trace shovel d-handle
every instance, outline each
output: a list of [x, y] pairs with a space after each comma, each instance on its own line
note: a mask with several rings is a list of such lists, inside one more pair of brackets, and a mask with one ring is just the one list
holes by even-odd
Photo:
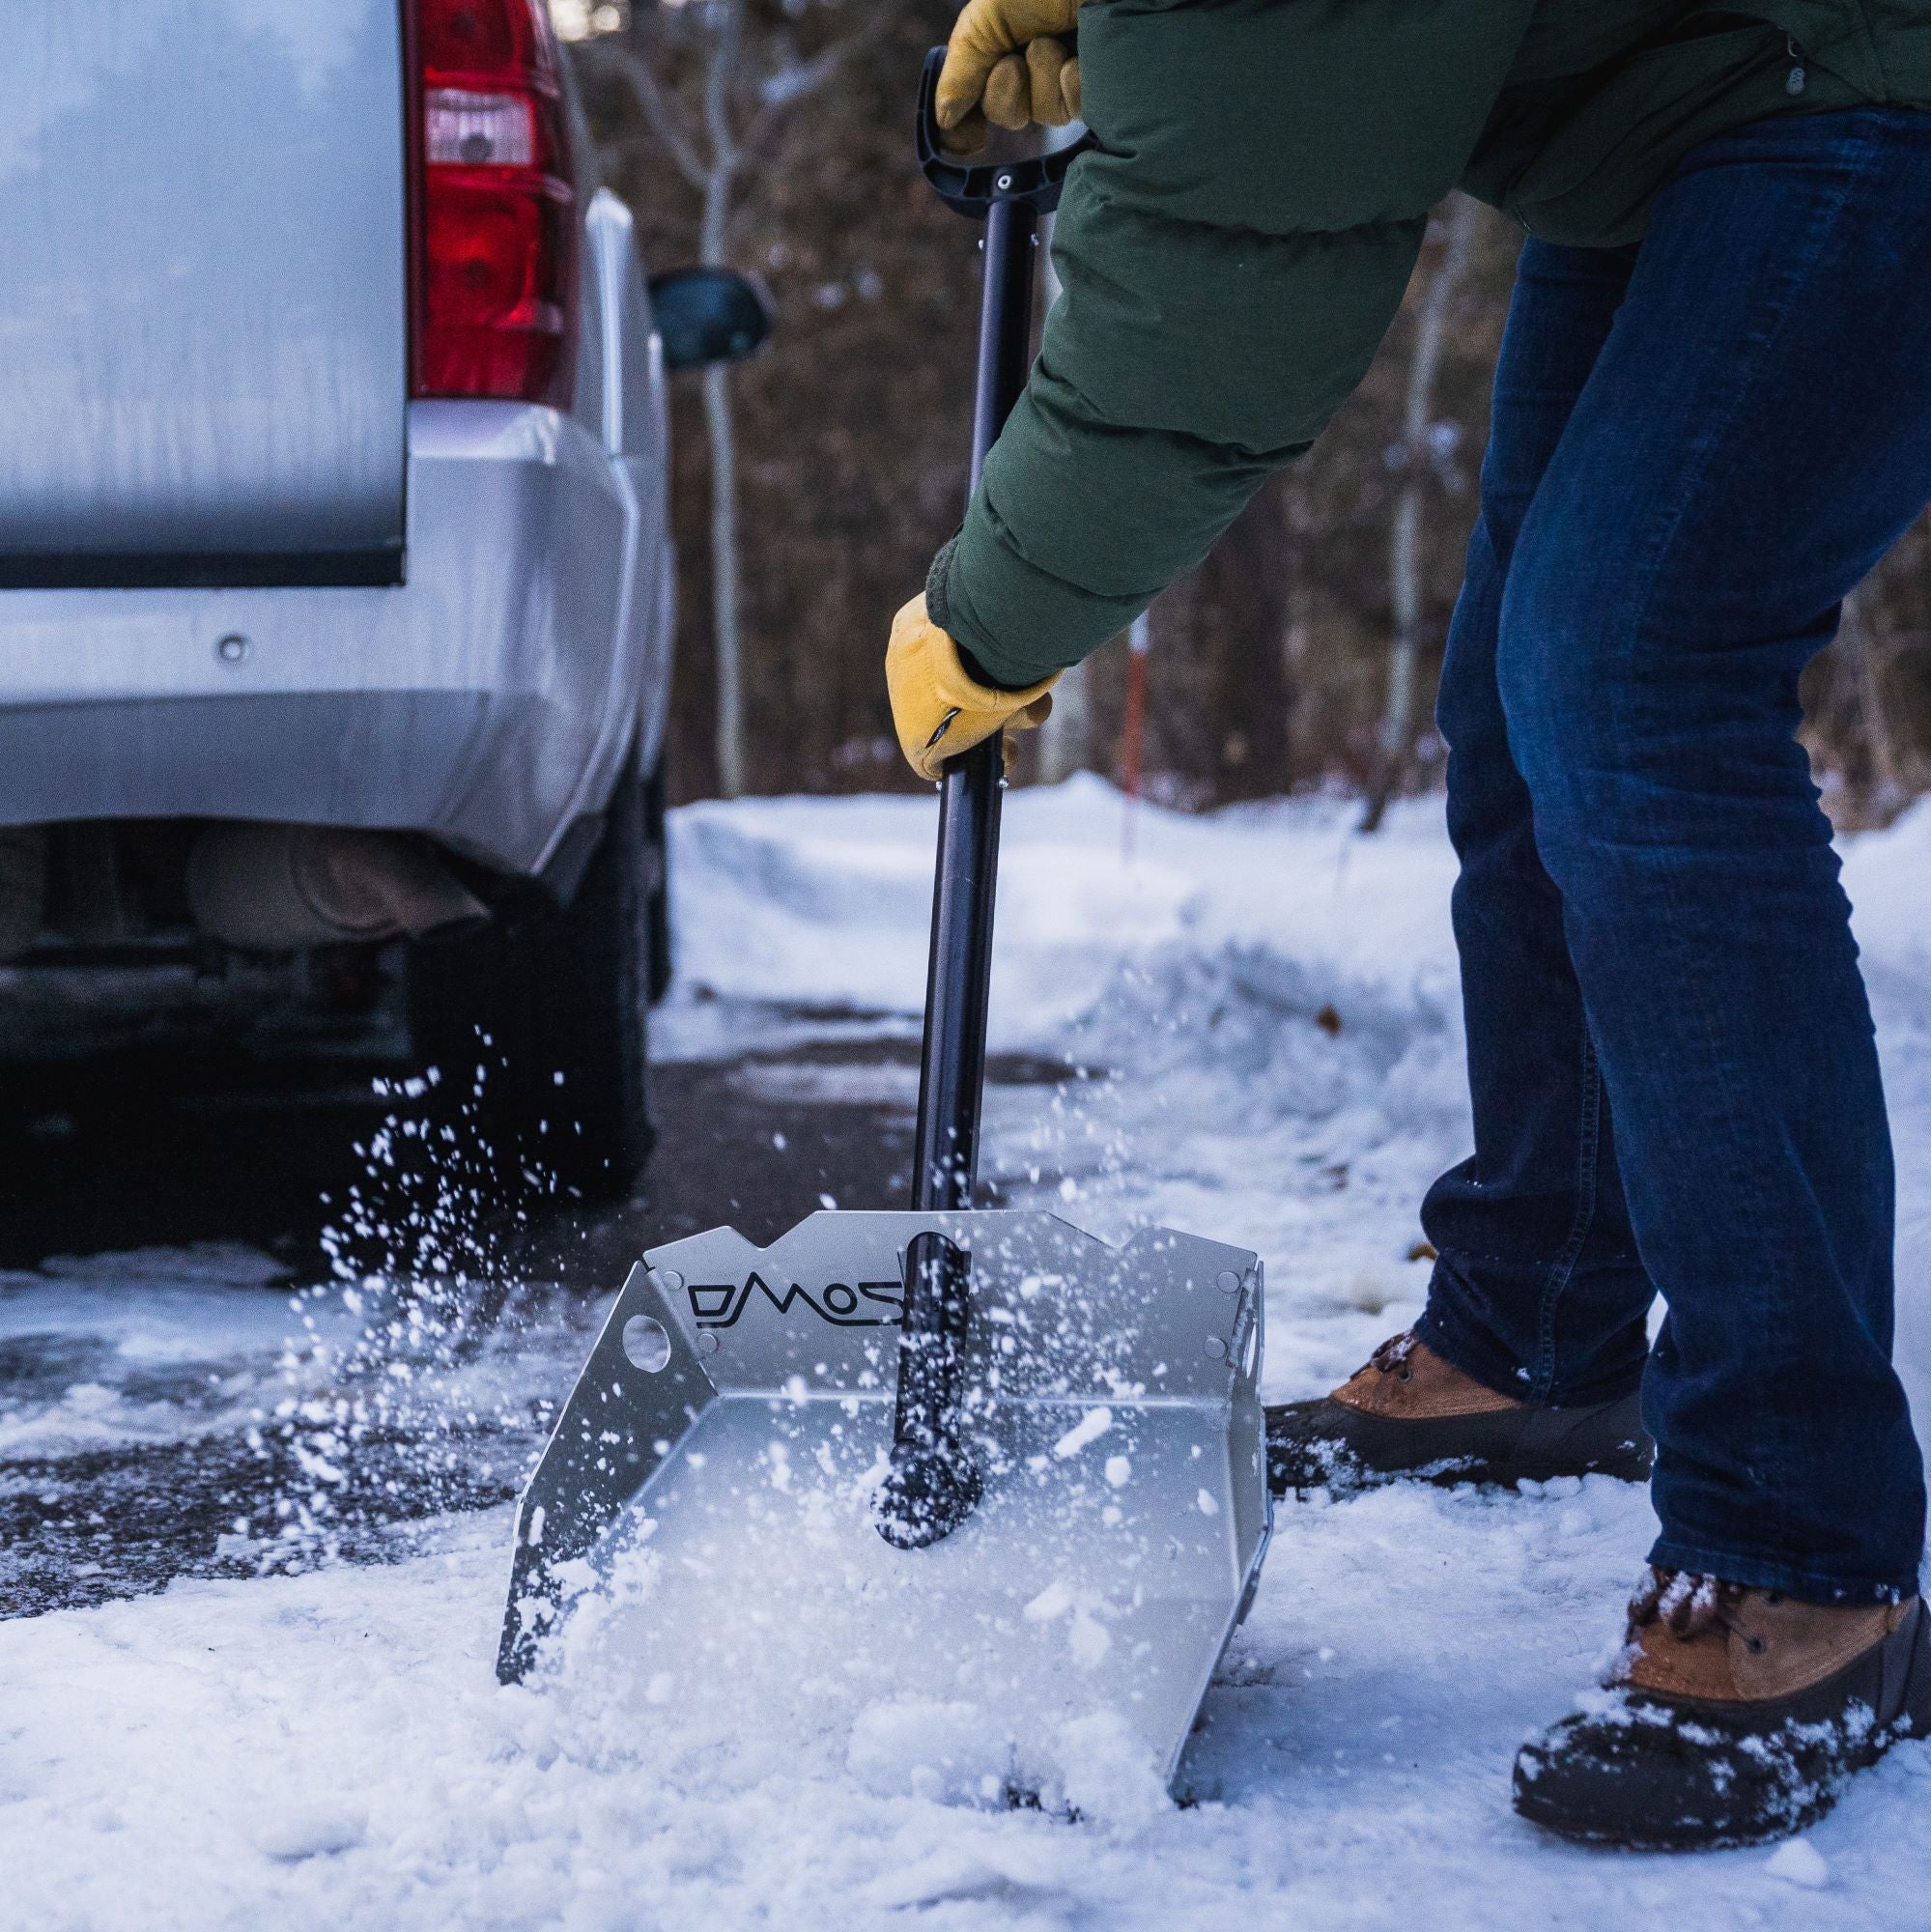
[[1028, 206], [1036, 215], [1054, 212], [1073, 159], [1095, 144], [1091, 132], [1063, 148], [1017, 161], [967, 161], [945, 152], [935, 95], [948, 49], [941, 45], [927, 52], [921, 76], [915, 137], [919, 165], [929, 185], [947, 205], [970, 216], [982, 219], [999, 200]]
[[[972, 1208], [983, 1091], [1003, 766], [998, 733], [944, 767], [911, 1204], [915, 1211], [954, 1212]], [[937, 1236], [922, 1236], [908, 1247], [891, 1473], [879, 1492], [876, 1520], [882, 1536], [898, 1548], [918, 1548], [942, 1539], [972, 1512], [980, 1488], [962, 1436], [964, 1335], [969, 1307], [970, 1257]], [[1064, 150], [1028, 162], [966, 167], [940, 154], [934, 98], [944, 48], [928, 53], [922, 77], [918, 122], [918, 156], [928, 181], [951, 207], [983, 221], [983, 267], [968, 497], [1004, 421], [1024, 389], [1031, 364], [1034, 270], [1039, 215], [1052, 209], [1076, 150]]]

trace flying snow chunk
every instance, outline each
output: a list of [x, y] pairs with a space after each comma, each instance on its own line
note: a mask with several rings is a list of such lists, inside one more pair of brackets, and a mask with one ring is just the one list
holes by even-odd
[[1023, 1607], [1022, 1616], [1029, 1623], [1048, 1623], [1066, 1613], [1073, 1605], [1073, 1595], [1067, 1584], [1061, 1578], [1050, 1583]]
[[1083, 1607], [1075, 1610], [1069, 1634], [1069, 1646], [1075, 1662], [1081, 1669], [1092, 1670], [1098, 1665], [1111, 1646], [1111, 1636], [1102, 1624]]
[[1086, 1414], [1054, 1444], [1054, 1456], [1061, 1460], [1069, 1459], [1107, 1432], [1112, 1427], [1113, 1417], [1110, 1407], [1102, 1405], [1088, 1410]]
[[1790, 1884], [1806, 1889], [1822, 1889], [1830, 1883], [1830, 1868], [1827, 1861], [1808, 1839], [1793, 1838], [1779, 1845], [1767, 1860], [1765, 1868], [1770, 1874]]

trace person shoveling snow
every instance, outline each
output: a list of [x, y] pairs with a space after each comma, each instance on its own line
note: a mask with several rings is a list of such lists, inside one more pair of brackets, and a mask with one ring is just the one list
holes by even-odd
[[[924, 778], [1001, 729], [1038, 721], [1053, 682], [1196, 562], [1272, 469], [1303, 451], [1360, 378], [1400, 302], [1434, 204], [1459, 184], [1530, 227], [1498, 369], [1481, 510], [1440, 680], [1476, 1149], [1429, 1192], [1423, 1223], [1437, 1255], [1425, 1314], [1329, 1398], [1269, 1416], [1276, 1483], [1643, 1472], [1653, 1435], [1659, 1539], [1604, 1693], [1522, 1747], [1514, 1789], [1523, 1815], [1574, 1837], [1659, 1847], [1751, 1842], [1802, 1829], [1896, 1738], [1931, 1731], [1931, 1639], [1917, 1587], [1926, 1504], [1920, 1454], [1892, 1364], [1892, 1164], [1872, 1031], [1828, 828], [1796, 736], [1798, 674], [1832, 634], [1843, 599], [1931, 497], [1931, 7], [1764, 0], [1751, 10], [1651, 0], [1443, 0], [1404, 8], [970, 0], [953, 31], [937, 113], [966, 145], [980, 126], [1087, 119], [1094, 146], [1071, 167], [1054, 247], [1063, 289], [1031, 381], [991, 452], [963, 525], [894, 624], [886, 672], [901, 748]], [[1658, 1294], [1669, 1310], [1652, 1349], [1645, 1319]]]

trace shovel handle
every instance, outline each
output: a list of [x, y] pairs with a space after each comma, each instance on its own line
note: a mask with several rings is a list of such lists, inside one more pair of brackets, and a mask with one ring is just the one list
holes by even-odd
[[[953, 1212], [972, 1208], [983, 1091], [1003, 770], [1001, 736], [996, 733], [942, 769], [938, 846], [912, 1188], [915, 1212]], [[899, 1342], [892, 1456], [873, 1509], [880, 1535], [900, 1549], [919, 1549], [943, 1539], [972, 1513], [980, 1484], [963, 1436], [971, 1258], [963, 1248], [934, 1233], [915, 1237], [905, 1257], [905, 1315]], [[1033, 277], [1039, 215], [1055, 203], [1070, 152], [1013, 167], [960, 168], [939, 156], [932, 99], [944, 49], [927, 56], [922, 80], [919, 129], [920, 165], [944, 200], [984, 221], [982, 285], [968, 500], [1002, 425], [1025, 387], [1032, 357]]]
[[1073, 143], [1020, 161], [971, 162], [946, 153], [937, 114], [936, 91], [948, 49], [941, 45], [928, 51], [922, 71], [915, 138], [920, 167], [930, 186], [950, 208], [972, 218], [984, 218], [998, 201], [1022, 203], [1038, 214], [1050, 213], [1056, 208], [1069, 168], [1078, 156], [1097, 144], [1090, 131]]
[[[1000, 733], [995, 735], [945, 765], [940, 784], [940, 821], [913, 1181], [913, 1208], [923, 1212], [970, 1208], [975, 1183], [984, 1068], [1003, 771]], [[984, 213], [983, 266], [968, 502], [1003, 422], [1024, 390], [1032, 360], [1032, 307], [1039, 208], [1025, 192], [995, 191]], [[922, 1311], [916, 1293], [907, 1309], [908, 1325], [916, 1324]], [[936, 71], [928, 56], [926, 85]]]

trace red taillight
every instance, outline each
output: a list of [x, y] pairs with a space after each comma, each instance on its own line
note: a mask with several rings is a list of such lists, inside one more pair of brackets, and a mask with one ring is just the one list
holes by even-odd
[[415, 0], [415, 43], [419, 82], [415, 150], [420, 175], [416, 237], [413, 395], [566, 401], [574, 328], [576, 213], [556, 49], [542, 0]]

